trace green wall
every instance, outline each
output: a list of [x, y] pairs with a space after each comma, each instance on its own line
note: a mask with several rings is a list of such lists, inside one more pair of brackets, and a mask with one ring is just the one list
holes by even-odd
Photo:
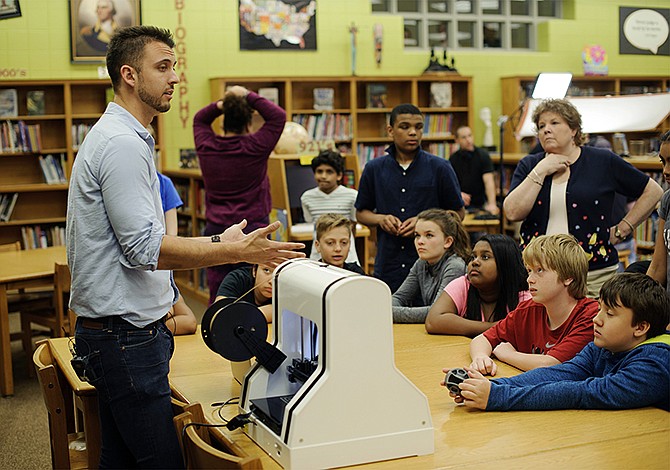
[[[193, 147], [191, 123], [193, 113], [209, 102], [208, 78], [223, 76], [336, 76], [351, 74], [349, 27], [353, 18], [358, 28], [357, 75], [419, 75], [428, 63], [427, 53], [404, 52], [402, 44], [402, 18], [395, 16], [372, 16], [368, 0], [317, 0], [317, 52], [275, 51], [238, 51], [237, 0], [142, 0], [142, 22], [169, 28], [176, 33], [178, 44], [177, 51], [181, 61], [178, 67], [183, 79], [180, 91], [165, 119], [166, 156], [170, 167], [176, 167], [179, 148]], [[618, 55], [619, 6], [668, 8], [667, 0], [629, 0], [622, 2], [611, 0], [565, 0], [564, 10], [570, 19], [549, 21], [539, 30], [538, 39], [543, 51], [529, 53], [480, 51], [456, 54], [456, 65], [460, 74], [474, 77], [475, 132], [478, 143], [483, 137], [483, 127], [477, 117], [480, 107], [489, 106], [494, 117], [501, 113], [500, 77], [516, 75], [534, 75], [541, 71], [568, 71], [578, 75], [582, 74], [581, 51], [586, 44], [600, 44], [609, 52], [609, 74], [614, 75], [670, 75], [670, 57]], [[22, 17], [0, 20], [0, 79], [41, 79], [98, 78], [98, 65], [70, 64], [68, 0], [20, 0]], [[383, 63], [378, 68], [374, 61], [372, 28], [376, 22], [384, 25]]]

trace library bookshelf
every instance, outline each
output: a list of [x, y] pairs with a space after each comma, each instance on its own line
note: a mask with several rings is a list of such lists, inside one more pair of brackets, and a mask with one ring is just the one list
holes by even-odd
[[[419, 107], [425, 115], [426, 125], [421, 145], [428, 151], [446, 158], [453, 152], [455, 144], [455, 130], [462, 125], [473, 126], [474, 121], [472, 87], [472, 78], [455, 74], [432, 74], [417, 76], [379, 77], [222, 77], [210, 79], [210, 100], [214, 101], [223, 97], [227, 88], [238, 84], [263, 95], [275, 96], [276, 102], [287, 111], [287, 120], [300, 123], [305, 127], [313, 140], [332, 142], [345, 157], [346, 168], [354, 173], [353, 187], [357, 187], [363, 166], [369, 160], [383, 154], [390, 141], [386, 129], [390, 113], [395, 106], [402, 103], [411, 103]], [[181, 234], [199, 236], [205, 223], [203, 182], [199, 170], [165, 170], [165, 174], [172, 178], [178, 188], [191, 202], [178, 213]], [[273, 208], [287, 210], [289, 226], [294, 226], [299, 222], [291, 210], [284, 207], [289, 204], [285, 172], [288, 167], [307, 164], [307, 159], [294, 155], [278, 155], [270, 159], [268, 171], [272, 189]], [[175, 274], [179, 287], [203, 298], [208, 299], [204, 270], [194, 270]], [[364, 270], [372, 272], [374, 248], [369, 228], [360, 229], [357, 238], [366, 241], [365, 246], [357, 248]], [[450, 89], [449, 101], [435, 105], [431, 91], [432, 83], [448, 84]], [[333, 89], [330, 109], [315, 109], [315, 89]], [[305, 240], [305, 235], [288, 227], [288, 237], [292, 240]], [[221, 133], [222, 121], [221, 117], [211, 125], [215, 132]], [[259, 127], [263, 120], [257, 115], [251, 127]], [[373, 89], [380, 92], [372, 103], [370, 93]]]
[[[64, 239], [58, 234], [65, 225], [68, 183], [48, 184], [40, 165], [40, 157], [51, 155], [59, 162], [67, 182], [77, 151], [78, 145], [86, 133], [103, 113], [112, 94], [109, 80], [22, 80], [18, 81], [0, 81], [0, 93], [7, 90], [16, 90], [16, 115], [1, 117], [0, 122], [14, 124], [21, 122], [37, 128], [39, 145], [29, 151], [20, 151], [6, 147], [0, 148], [0, 194], [19, 194], [9, 220], [0, 222], [0, 244], [21, 241], [24, 249], [53, 244], [64, 244]], [[27, 105], [29, 92], [43, 91], [44, 100], [40, 107], [40, 114], [30, 114]], [[158, 117], [152, 124], [156, 135], [156, 150], [160, 149], [162, 122]], [[34, 239], [26, 238], [27, 233], [34, 235]]]
[[[574, 76], [571, 83], [567, 96], [611, 96], [654, 93], [660, 93], [670, 91], [670, 78], [661, 76]], [[514, 135], [514, 127], [520, 117], [522, 107], [527, 98], [531, 96], [536, 78], [535, 76], [514, 76], [501, 78], [502, 104], [502, 113], [511, 117], [504, 134], [504, 146], [505, 152], [516, 153], [528, 152], [534, 144], [534, 138], [517, 141]], [[670, 129], [670, 116], [658, 128], [643, 132], [626, 133], [629, 142], [633, 140], [643, 141], [642, 148], [646, 149], [650, 147], [649, 142], [657, 138], [661, 132]], [[604, 134], [605, 138], [612, 142], [612, 134]]]

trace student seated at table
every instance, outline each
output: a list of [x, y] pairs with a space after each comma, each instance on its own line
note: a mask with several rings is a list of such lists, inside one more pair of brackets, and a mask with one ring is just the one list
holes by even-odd
[[[345, 167], [345, 159], [337, 152], [329, 150], [324, 150], [311, 160], [311, 166], [317, 186], [304, 192], [301, 196], [301, 204], [304, 218], [306, 222], [314, 222], [322, 215], [329, 213], [340, 214], [355, 222], [356, 218], [356, 211], [354, 205], [358, 192], [342, 184]], [[359, 261], [354, 242], [354, 236], [352, 232], [350, 248], [346, 261], [352, 263]], [[319, 254], [313, 242], [310, 254], [310, 259], [319, 260]]]
[[320, 215], [315, 224], [316, 238], [314, 245], [319, 256], [322, 262], [360, 274], [365, 275], [364, 271], [356, 262], [346, 262], [351, 247], [352, 233], [352, 224], [351, 220], [342, 215], [331, 213]]
[[572, 358], [593, 339], [592, 319], [597, 314], [598, 304], [594, 299], [586, 298], [588, 265], [587, 255], [573, 236], [565, 234], [541, 235], [529, 243], [523, 253], [523, 259], [528, 271], [528, 284], [532, 299], [522, 302], [501, 321], [473, 339], [470, 345], [471, 367], [483, 374], [496, 375], [497, 367], [491, 357], [493, 353], [498, 359], [522, 370], [528, 370], [558, 364]]
[[621, 409], [654, 406], [670, 411], [670, 335], [665, 329], [670, 320], [670, 299], [659, 284], [642, 273], [620, 273], [606, 281], [600, 291], [600, 309], [593, 321], [595, 335], [593, 341], [571, 360], [551, 367], [535, 369], [514, 377], [489, 380], [473, 368], [466, 368], [470, 377], [460, 384], [461, 396], [452, 395], [457, 403], [463, 403], [469, 407], [490, 411], [568, 409]]
[[528, 274], [524, 265], [520, 248], [517, 242], [507, 235], [499, 234], [489, 234], [481, 237], [474, 247], [467, 266], [467, 274], [449, 282], [431, 308], [425, 320], [426, 331], [431, 334], [452, 334], [473, 337], [485, 331], [507, 316], [509, 312], [515, 309], [520, 302], [530, 299], [527, 280]]
[[470, 254], [469, 235], [461, 223], [459, 213], [441, 209], [429, 209], [418, 213], [414, 233], [414, 245], [419, 257], [411, 268], [407, 277], [392, 297], [393, 320], [397, 323], [423, 323], [431, 307], [447, 284], [465, 273], [466, 261]]
[[256, 305], [265, 317], [268, 323], [272, 322], [272, 276], [275, 268], [264, 265], [254, 265], [250, 267], [242, 267], [232, 271], [226, 275], [220, 285], [216, 295], [215, 301], [225, 298], [230, 298], [239, 299], [250, 303]]

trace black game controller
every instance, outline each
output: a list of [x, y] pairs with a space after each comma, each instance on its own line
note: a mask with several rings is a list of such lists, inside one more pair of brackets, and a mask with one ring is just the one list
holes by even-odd
[[445, 385], [451, 393], [459, 396], [461, 392], [459, 384], [469, 377], [467, 371], [461, 368], [450, 369], [445, 378]]

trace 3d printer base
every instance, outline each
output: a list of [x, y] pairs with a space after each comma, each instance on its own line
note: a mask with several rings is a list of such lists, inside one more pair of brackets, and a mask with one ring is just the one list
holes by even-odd
[[[284, 443], [268, 428], [261, 421], [256, 424], [247, 424], [244, 429], [247, 435], [252, 439], [271, 457], [284, 468], [295, 469], [338, 467], [422, 455], [432, 454], [434, 450], [434, 435], [431, 423], [426, 423], [426, 427], [397, 433], [355, 438], [356, 439], [325, 443], [301, 447], [297, 446], [291, 448]], [[352, 423], [354, 427], [358, 424]]]

